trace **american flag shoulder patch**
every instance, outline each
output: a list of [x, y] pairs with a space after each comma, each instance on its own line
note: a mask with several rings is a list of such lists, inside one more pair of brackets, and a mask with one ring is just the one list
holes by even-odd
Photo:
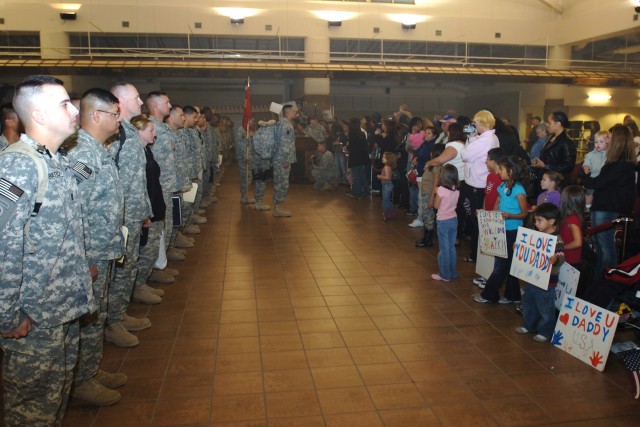
[[0, 195], [5, 197], [13, 202], [17, 202], [17, 200], [25, 193], [22, 189], [3, 178], [0, 178]]
[[75, 174], [80, 178], [80, 177], [85, 180], [89, 178], [92, 174], [93, 172], [91, 168], [85, 164], [79, 161], [78, 161], [73, 165], [72, 169]]

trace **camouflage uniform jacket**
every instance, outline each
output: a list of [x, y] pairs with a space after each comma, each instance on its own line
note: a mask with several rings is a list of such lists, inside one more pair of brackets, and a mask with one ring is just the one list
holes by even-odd
[[[60, 154], [53, 155], [26, 135], [22, 135], [21, 140], [38, 149], [45, 160], [48, 170], [48, 186], [38, 214], [32, 218], [38, 186], [38, 174], [32, 158], [20, 153], [10, 153], [0, 157], [0, 184], [5, 192], [17, 188], [12, 194], [23, 192], [16, 200], [16, 209], [2, 233], [0, 241], [0, 331], [7, 332], [16, 328], [25, 317], [29, 316], [39, 328], [49, 328], [69, 322], [95, 309], [91, 280], [85, 256], [80, 204], [76, 181], [66, 158]], [[16, 346], [20, 340], [3, 340], [3, 347]], [[30, 227], [25, 226], [31, 216]]]
[[[242, 128], [238, 128], [236, 132], [235, 145], [236, 158], [238, 162], [244, 162], [248, 160], [251, 161], [252, 149], [252, 144], [251, 140], [247, 135], [246, 130]], [[249, 148], [248, 155], [247, 154], [247, 148]]]
[[176, 160], [176, 171], [177, 175], [178, 191], [185, 191], [191, 189], [191, 180], [189, 164], [190, 161], [188, 155], [187, 148], [187, 144], [181, 132], [180, 132], [171, 128], [169, 129], [176, 146], [175, 156]]
[[157, 137], [155, 143], [149, 146], [153, 154], [155, 161], [159, 164], [161, 172], [160, 177], [160, 182], [164, 193], [173, 193], [179, 190], [176, 167], [175, 149], [174, 142], [170, 135], [170, 127], [151, 115], [150, 120], [154, 123]]
[[181, 128], [178, 132], [181, 136], [185, 144], [186, 153], [187, 161], [187, 173], [190, 179], [194, 179], [197, 178], [198, 168], [198, 149], [197, 145], [198, 143], [189, 128]]
[[276, 148], [274, 156], [274, 163], [277, 162], [283, 163], [288, 161], [291, 164], [296, 162], [295, 137], [295, 131], [291, 122], [285, 118], [281, 118], [277, 125], [276, 134]]
[[0, 150], [2, 150], [8, 146], [9, 144], [7, 138], [3, 135], [0, 134]]
[[196, 142], [194, 144], [196, 155], [196, 167], [198, 172], [200, 172], [204, 169], [205, 159], [205, 149], [203, 136], [196, 126], [188, 129], [192, 139]]
[[[147, 191], [146, 168], [146, 156], [136, 128], [128, 122], [124, 120], [120, 123], [124, 128], [126, 135], [126, 139], [121, 149], [119, 156], [119, 174], [125, 199], [124, 202], [124, 217], [125, 223], [138, 222], [152, 216], [152, 210]], [[114, 156], [121, 142], [116, 141], [109, 149], [110, 153]]]
[[218, 156], [216, 139], [213, 127], [207, 123], [206, 128], [201, 133], [203, 137], [205, 145], [205, 158], [206, 168], [208, 169], [210, 164], [214, 164], [217, 163], [217, 156]]
[[118, 258], [123, 254], [124, 244], [121, 232], [124, 212], [124, 197], [117, 168], [113, 159], [106, 148], [83, 129], [78, 132], [77, 145], [68, 155], [71, 164], [81, 162], [92, 171], [89, 178], [78, 183], [84, 228], [85, 247], [88, 259], [97, 260], [110, 260]]

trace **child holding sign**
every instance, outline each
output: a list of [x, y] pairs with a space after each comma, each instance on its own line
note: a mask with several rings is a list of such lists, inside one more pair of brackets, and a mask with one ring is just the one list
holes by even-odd
[[[548, 341], [552, 336], [556, 322], [555, 292], [557, 284], [560, 267], [564, 262], [563, 244], [562, 239], [558, 235], [554, 254], [549, 261], [552, 265], [548, 288], [544, 290], [532, 284], [526, 284], [522, 307], [523, 313], [523, 326], [516, 328], [516, 333], [520, 334], [535, 333], [533, 340], [542, 343]], [[535, 208], [534, 215], [536, 228], [541, 232], [554, 235], [558, 234], [561, 217], [560, 211], [553, 203], [544, 203]]]
[[456, 269], [456, 252], [455, 243], [458, 223], [456, 213], [456, 208], [460, 194], [459, 187], [458, 171], [456, 167], [450, 164], [445, 164], [442, 168], [440, 175], [440, 180], [435, 197], [434, 206], [437, 210], [437, 230], [439, 247], [438, 260], [438, 266], [439, 272], [431, 275], [432, 279], [446, 282], [458, 277]]
[[[525, 161], [515, 156], [505, 156], [500, 163], [500, 174], [503, 182], [498, 188], [498, 197], [495, 210], [499, 210], [505, 220], [505, 224], [507, 243], [507, 258], [495, 257], [494, 268], [481, 294], [472, 296], [474, 301], [480, 303], [499, 302], [503, 304], [520, 302], [521, 298], [519, 283], [518, 279], [509, 275], [510, 268], [513, 255], [513, 248], [517, 235], [518, 227], [523, 225], [523, 220], [527, 215], [527, 204], [525, 186], [528, 174], [528, 166]], [[499, 290], [506, 278], [505, 297], [500, 297]]]

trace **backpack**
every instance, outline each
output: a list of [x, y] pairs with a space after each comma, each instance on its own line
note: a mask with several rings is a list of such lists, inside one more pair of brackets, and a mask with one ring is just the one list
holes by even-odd
[[30, 246], [30, 253], [34, 253], [36, 248], [30, 238], [29, 232], [31, 220], [38, 214], [48, 187], [48, 167], [43, 157], [42, 153], [29, 144], [22, 141], [18, 141], [10, 145], [0, 152], [0, 156], [10, 153], [18, 153], [23, 154], [32, 159], [36, 168], [38, 175], [37, 191], [36, 192], [34, 208], [30, 216], [25, 225], [25, 234]]
[[275, 153], [276, 147], [276, 133], [279, 126], [273, 125], [265, 125], [267, 126], [262, 126], [257, 130], [253, 136], [253, 148], [255, 152], [261, 159], [268, 160], [272, 159]]

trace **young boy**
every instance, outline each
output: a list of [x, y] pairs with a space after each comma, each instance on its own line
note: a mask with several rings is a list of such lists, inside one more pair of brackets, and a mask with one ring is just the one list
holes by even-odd
[[[610, 141], [610, 133], [607, 131], [601, 131], [596, 134], [594, 144], [594, 150], [588, 153], [585, 157], [583, 164], [583, 172], [593, 178], [598, 176], [606, 160], [607, 151]], [[587, 207], [590, 207], [593, 197], [593, 189], [587, 190], [586, 203]]]
[[[495, 210], [495, 207], [498, 196], [498, 192], [497, 190], [502, 181], [500, 174], [500, 161], [503, 156], [503, 152], [501, 148], [497, 147], [488, 151], [486, 163], [489, 171], [486, 182], [484, 203], [483, 210]], [[473, 283], [482, 289], [486, 286], [486, 278], [480, 277], [473, 280]]]
[[548, 289], [544, 290], [531, 284], [526, 285], [522, 304], [523, 316], [523, 326], [516, 328], [516, 333], [520, 334], [535, 333], [533, 340], [542, 343], [547, 342], [552, 336], [556, 322], [555, 294], [560, 267], [564, 262], [564, 244], [558, 233], [561, 219], [560, 210], [554, 205], [550, 203], [544, 203], [535, 208], [534, 215], [536, 228], [541, 232], [558, 236], [554, 254], [550, 261], [552, 265]]

